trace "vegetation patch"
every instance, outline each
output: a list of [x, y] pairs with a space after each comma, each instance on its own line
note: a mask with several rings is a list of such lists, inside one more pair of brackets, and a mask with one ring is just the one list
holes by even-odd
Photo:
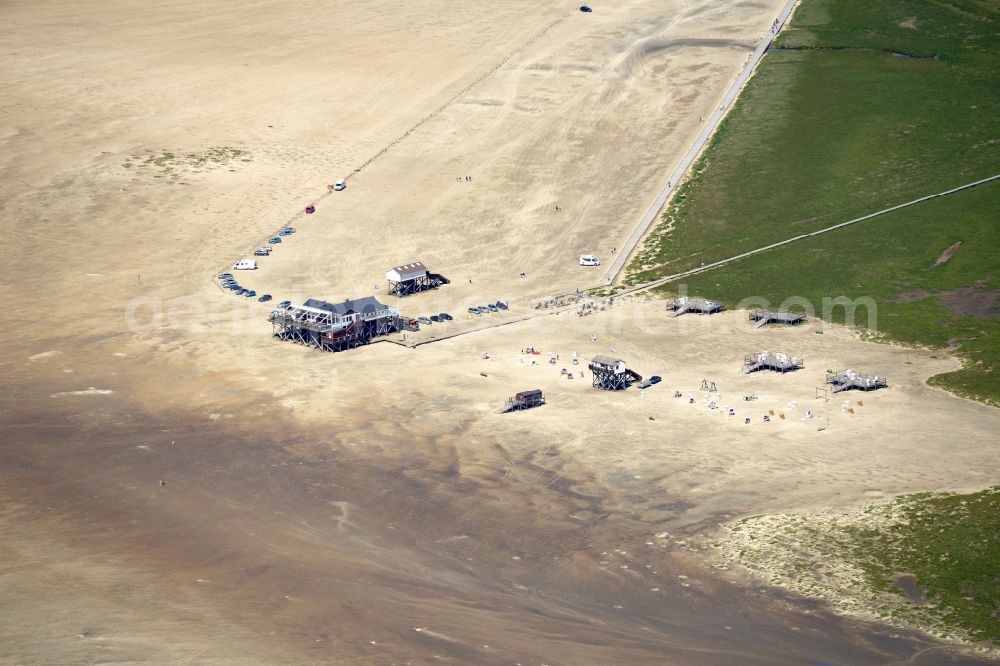
[[236, 162], [251, 162], [250, 154], [246, 150], [225, 146], [211, 147], [199, 152], [174, 153], [165, 149], [151, 150], [129, 155], [122, 164], [122, 168], [144, 170], [155, 173], [154, 177], [166, 176], [173, 179], [193, 173], [203, 173], [231, 165]]
[[897, 626], [916, 628], [940, 638], [980, 643], [986, 651], [1000, 657], [1000, 486], [973, 493], [921, 493], [870, 504], [848, 513], [782, 514], [747, 518], [725, 526], [726, 537], [715, 545], [726, 564], [739, 564], [760, 580], [783, 586], [809, 597], [826, 599], [836, 611], [865, 619], [878, 619]]
[[[804, 0], [777, 44], [782, 49], [768, 54], [627, 269], [626, 284], [640, 284], [1000, 173], [1000, 88], [1000, 34], [996, 4], [962, 0], [946, 3], [893, 0]], [[1000, 206], [1000, 182], [993, 182], [757, 255], [688, 279], [688, 292], [735, 306], [749, 298], [811, 310], [827, 319], [870, 328], [882, 337], [919, 346], [944, 347], [959, 339], [963, 370], [934, 377], [931, 383], [992, 404], [1000, 404], [1000, 387], [993, 370], [1000, 365], [1000, 329], [991, 306], [977, 310], [970, 301], [959, 308], [949, 306], [950, 293], [985, 302], [1000, 285], [1000, 231], [994, 221]], [[871, 298], [877, 317], [849, 318], [850, 307], [823, 308], [824, 299], [854, 302]], [[932, 297], [908, 301], [899, 295], [925, 289]]]

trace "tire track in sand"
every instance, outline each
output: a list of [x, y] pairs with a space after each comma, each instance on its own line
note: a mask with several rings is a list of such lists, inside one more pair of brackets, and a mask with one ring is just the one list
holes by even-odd
[[348, 178], [360, 172], [407, 138], [425, 124], [453, 105], [474, 88], [494, 74], [512, 59], [524, 51], [553, 28], [565, 21], [570, 14], [566, 14], [550, 23], [488, 70], [480, 75], [461, 90], [421, 119], [402, 134], [369, 158], [350, 173]]

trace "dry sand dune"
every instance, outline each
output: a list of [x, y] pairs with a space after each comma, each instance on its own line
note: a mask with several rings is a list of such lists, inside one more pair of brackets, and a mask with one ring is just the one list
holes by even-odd
[[[10, 247], [0, 282], [6, 355], [0, 362], [0, 661], [7, 663], [712, 663], [882, 663], [930, 649], [911, 663], [960, 662], [929, 639], [830, 617], [825, 611], [735, 587], [709, 572], [687, 541], [727, 516], [859, 502], [878, 494], [995, 483], [997, 412], [925, 387], [925, 377], [955, 364], [947, 357], [860, 342], [850, 331], [749, 331], [740, 312], [698, 321], [668, 318], [660, 303], [632, 302], [590, 317], [553, 314], [412, 349], [385, 343], [343, 354], [324, 354], [271, 340], [266, 307], [225, 295], [210, 278], [288, 220], [300, 229], [244, 281], [279, 298], [364, 296], [394, 264], [418, 259], [455, 280], [446, 288], [400, 302], [406, 313], [456, 312], [483, 299], [509, 298], [511, 319], [533, 313], [530, 300], [594, 283], [600, 276], [575, 265], [579, 252], [605, 254], [628, 234], [674, 164], [781, 4], [632, 1], [582, 14], [566, 3], [336, 3], [318, 9], [280, 3], [6, 3], [0, 13], [0, 221]], [[606, 394], [559, 375], [573, 355], [612, 350], [665, 382], [647, 393]], [[824, 369], [843, 365], [885, 373], [893, 384], [850, 415], [814, 397]], [[740, 357], [763, 348], [805, 355], [808, 369], [784, 377], [740, 375]], [[533, 412], [503, 416], [494, 411], [513, 391], [543, 387], [550, 404]], [[739, 414], [731, 419], [708, 409], [697, 387], [711, 377]], [[530, 365], [527, 344], [560, 354], [559, 365]], [[461, 317], [423, 337], [480, 326], [483, 321]], [[352, 173], [347, 191], [325, 195], [327, 183]], [[695, 406], [671, 397], [675, 387], [699, 396]], [[766, 425], [758, 418], [769, 407], [787, 417]]]

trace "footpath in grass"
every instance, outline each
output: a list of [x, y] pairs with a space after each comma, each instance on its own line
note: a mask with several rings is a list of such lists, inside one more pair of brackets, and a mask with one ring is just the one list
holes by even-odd
[[939, 637], [984, 642], [994, 654], [1000, 655], [1000, 532], [1000, 486], [969, 494], [927, 493], [899, 497], [891, 501], [874, 503], [854, 512], [758, 516], [726, 525], [727, 538], [717, 544], [724, 559], [741, 565], [760, 578], [810, 596], [827, 599], [841, 612], [880, 619], [904, 626], [914, 626]]
[[[626, 282], [635, 284], [723, 258], [1000, 172], [1000, 19], [995, 3], [964, 1], [944, 3], [885, 0], [804, 0], [777, 44], [782, 49], [769, 54], [629, 267]], [[967, 367], [935, 378], [933, 382], [965, 395], [1000, 405], [1000, 384], [994, 372], [1000, 361], [1000, 308], [1000, 246], [996, 220], [1000, 204], [1000, 184], [993, 183], [940, 200], [936, 200], [748, 259], [688, 280], [690, 293], [736, 304], [749, 297], [767, 298], [774, 306], [796, 295], [821, 314], [823, 297], [873, 298], [877, 305], [877, 331], [902, 342], [938, 347], [958, 345]]]

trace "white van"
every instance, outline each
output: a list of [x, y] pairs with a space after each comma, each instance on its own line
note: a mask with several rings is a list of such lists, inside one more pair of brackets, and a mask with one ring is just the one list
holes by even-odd
[[334, 191], [343, 191], [346, 187], [346, 179], [339, 179], [334, 185]]
[[579, 264], [582, 266], [599, 266], [600, 262], [596, 256], [592, 255], [588, 255], [580, 255], [579, 260]]
[[257, 264], [256, 260], [250, 259], [240, 259], [232, 266], [233, 270], [253, 270], [257, 269]]

